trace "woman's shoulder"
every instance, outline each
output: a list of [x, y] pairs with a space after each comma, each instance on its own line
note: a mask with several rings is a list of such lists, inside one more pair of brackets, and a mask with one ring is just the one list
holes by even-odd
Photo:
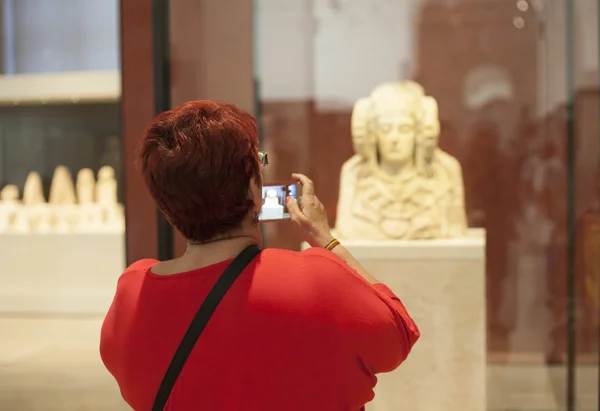
[[146, 270], [150, 268], [156, 264], [160, 262], [159, 261], [154, 259], [148, 258], [144, 259], [142, 259], [135, 262], [128, 266], [124, 272], [124, 273], [138, 271], [142, 270]]
[[362, 293], [374, 293], [372, 287], [340, 258], [334, 253], [318, 247], [313, 247], [300, 252], [287, 250], [267, 249], [262, 254], [256, 270], [253, 285], [260, 295], [268, 300], [274, 301], [274, 306], [280, 306], [302, 307], [302, 312], [311, 312], [312, 308], [317, 315], [320, 309], [326, 306], [335, 311], [343, 310], [345, 295], [365, 295]]
[[331, 253], [323, 248], [317, 247], [309, 247], [301, 251], [297, 251], [285, 249], [273, 248], [267, 248], [263, 250], [262, 254], [267, 256], [271, 258], [293, 258], [312, 259], [316, 257], [317, 259], [323, 257], [328, 258]]
[[287, 267], [308, 267], [313, 269], [317, 268], [321, 270], [325, 269], [346, 271], [348, 268], [344, 261], [332, 252], [319, 247], [310, 247], [302, 251], [295, 251], [282, 249], [270, 248], [263, 251], [261, 260], [268, 262], [273, 262], [283, 264]]
[[160, 261], [148, 258], [146, 259], [142, 259], [135, 262], [128, 266], [121, 275], [118, 282], [118, 285], [121, 286], [135, 279], [139, 280], [145, 277], [147, 271], [152, 267]]

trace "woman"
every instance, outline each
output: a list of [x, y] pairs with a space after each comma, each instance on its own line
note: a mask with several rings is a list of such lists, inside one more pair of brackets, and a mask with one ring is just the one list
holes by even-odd
[[[313, 184], [305, 175], [293, 174], [303, 186], [302, 206], [288, 198], [288, 207], [293, 223], [312, 248], [303, 252], [273, 249], [265, 250], [251, 262], [229, 289], [195, 345], [168, 398], [165, 410], [252, 411], [359, 411], [372, 397], [377, 373], [392, 371], [405, 359], [420, 333], [398, 298], [372, 276], [332, 237], [324, 208], [315, 195]], [[114, 300], [103, 324], [100, 349], [103, 361], [118, 383], [125, 401], [135, 410], [150, 410], [169, 365], [199, 307], [230, 262], [249, 246], [263, 244], [258, 222], [261, 202], [261, 158], [258, 149], [257, 127], [254, 118], [234, 106], [206, 101], [188, 102], [160, 115], [150, 125], [142, 139], [138, 158], [148, 189], [168, 219], [188, 240], [188, 248], [183, 256], [170, 261], [142, 260], [131, 265], [120, 278]]]

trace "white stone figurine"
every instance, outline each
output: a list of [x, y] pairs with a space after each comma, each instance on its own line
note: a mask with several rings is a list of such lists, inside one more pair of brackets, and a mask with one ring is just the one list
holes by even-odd
[[460, 166], [456, 160], [438, 148], [439, 124], [435, 99], [426, 96], [421, 86], [413, 82], [406, 81], [383, 84], [375, 88], [368, 98], [359, 100], [355, 106], [352, 119], [352, 136], [356, 155], [343, 165], [341, 172], [336, 231], [340, 239], [359, 240], [378, 240], [429, 239], [465, 236], [467, 227], [464, 203], [464, 191]]
[[95, 198], [96, 182], [94, 173], [90, 168], [85, 168], [80, 170], [77, 174], [76, 183], [76, 188], [77, 200], [78, 204], [83, 205], [87, 205], [95, 203]]
[[111, 230], [123, 231], [125, 226], [123, 206], [118, 203], [118, 186], [115, 176], [115, 172], [113, 168], [109, 166], [103, 166], [98, 172], [98, 180], [96, 184], [96, 200], [102, 211], [104, 228]]
[[103, 206], [109, 206], [118, 204], [118, 189], [114, 169], [109, 166], [103, 166], [98, 172], [98, 180], [96, 184], [96, 201]]
[[50, 208], [50, 220], [52, 229], [58, 232], [68, 232], [77, 225], [77, 217], [76, 196], [72, 176], [68, 169], [64, 166], [58, 166], [55, 170], [51, 183], [49, 200]]
[[19, 198], [19, 188], [15, 185], [6, 185], [0, 192], [0, 233], [5, 232], [29, 232], [29, 227], [26, 219], [22, 212], [21, 205]]
[[4, 187], [0, 192], [0, 202], [5, 205], [15, 205], [19, 204], [19, 188], [15, 185], [9, 184]]
[[50, 192], [49, 203], [55, 205], [71, 205], [76, 204], [76, 199], [75, 190], [71, 174], [65, 166], [58, 166], [55, 170], [51, 183]]
[[96, 231], [102, 228], [103, 222], [103, 214], [101, 206], [96, 203], [96, 178], [93, 170], [85, 167], [78, 172], [76, 180], [76, 190], [78, 205], [78, 219], [77, 227], [79, 231], [86, 231], [91, 230]]
[[50, 228], [50, 215], [48, 206], [43, 191], [43, 184], [42, 179], [39, 173], [33, 171], [29, 173], [24, 186], [23, 195], [23, 209], [32, 231], [37, 232], [47, 232]]
[[25, 182], [23, 193], [23, 205], [37, 205], [46, 203], [46, 199], [43, 192], [43, 186], [42, 179], [39, 173], [33, 171], [29, 173], [27, 178]]

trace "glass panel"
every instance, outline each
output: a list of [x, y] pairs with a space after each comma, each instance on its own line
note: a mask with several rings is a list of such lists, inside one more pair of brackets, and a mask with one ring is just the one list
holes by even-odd
[[600, 239], [599, 156], [600, 125], [598, 121], [600, 92], [598, 78], [599, 69], [598, 4], [596, 0], [573, 1], [573, 29], [572, 34], [574, 106], [574, 180], [573, 184], [574, 198], [573, 210], [574, 214], [574, 247], [575, 323], [575, 342], [576, 352], [574, 376], [576, 385], [575, 390], [576, 410], [600, 410], [599, 396], [600, 384], [598, 367], [599, 363], [600, 325], [599, 321], [600, 305]]
[[120, 86], [118, 0], [0, 0], [0, 335], [0, 381], [0, 410], [78, 409], [117, 410], [123, 405], [116, 386], [102, 365], [97, 352], [101, 320], [112, 300], [117, 280], [125, 265], [124, 224], [121, 189]]
[[2, 34], [4, 74], [16, 74], [92, 70], [115, 70], [119, 69], [118, 38], [118, 1], [79, 0], [74, 2], [70, 0], [2, 0]]
[[[313, 179], [334, 227], [340, 204], [340, 178], [346, 176], [354, 151], [351, 138], [353, 105], [383, 82], [413, 80], [438, 101], [440, 125], [439, 147], [461, 163], [468, 227], [486, 229], [485, 272], [487, 407], [491, 410], [563, 410], [567, 403], [567, 287], [569, 243], [575, 248], [577, 268], [586, 260], [585, 269], [575, 268], [576, 302], [577, 409], [596, 410], [598, 391], [598, 317], [596, 272], [600, 262], [592, 239], [579, 240], [579, 235], [594, 239], [594, 214], [584, 213], [598, 201], [598, 66], [597, 1], [575, 2], [574, 36], [568, 36], [566, 0], [473, 1], [349, 0], [255, 0], [255, 54], [263, 148], [270, 154], [264, 182], [288, 180], [292, 172], [303, 172]], [[300, 249], [301, 243], [290, 224], [265, 224], [266, 245]], [[575, 162], [568, 165], [568, 105], [571, 94], [575, 100]], [[572, 210], [578, 224], [576, 244], [569, 241], [568, 220], [570, 192], [575, 196]], [[419, 344], [435, 350], [429, 355], [445, 358], [447, 351], [423, 337]], [[460, 317], [449, 340], [466, 345]], [[567, 69], [574, 69], [575, 93], [568, 88]], [[397, 269], [421, 267], [399, 260]], [[443, 316], [441, 311], [421, 320], [426, 329], [432, 317]], [[573, 165], [576, 178], [569, 186], [568, 168]], [[391, 396], [384, 384], [375, 398]], [[471, 380], [461, 388], [484, 389]], [[413, 302], [416, 317], [421, 316], [419, 303]], [[422, 293], [440, 292], [433, 281], [430, 289]], [[385, 409], [376, 399], [372, 409]], [[400, 196], [399, 184], [390, 196]], [[448, 380], [461, 379], [460, 375], [447, 375]], [[439, 270], [453, 271], [447, 263]], [[397, 291], [402, 298], [413, 298]]]

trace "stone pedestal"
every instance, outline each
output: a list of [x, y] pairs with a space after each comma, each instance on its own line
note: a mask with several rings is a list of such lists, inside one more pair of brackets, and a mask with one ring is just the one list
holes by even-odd
[[367, 411], [486, 411], [486, 332], [485, 239], [484, 230], [470, 230], [468, 238], [419, 241], [397, 241], [381, 242], [347, 241], [342, 244], [379, 280], [391, 288], [401, 299], [420, 329], [421, 336], [405, 363], [392, 373], [379, 375], [375, 399], [367, 405]]
[[39, 315], [66, 314], [81, 315], [104, 315], [109, 307], [115, 292], [118, 279], [125, 267], [125, 245], [123, 232], [65, 233], [49, 233], [45, 234], [23, 233], [3, 233], [0, 237], [0, 313], [30, 314]]

